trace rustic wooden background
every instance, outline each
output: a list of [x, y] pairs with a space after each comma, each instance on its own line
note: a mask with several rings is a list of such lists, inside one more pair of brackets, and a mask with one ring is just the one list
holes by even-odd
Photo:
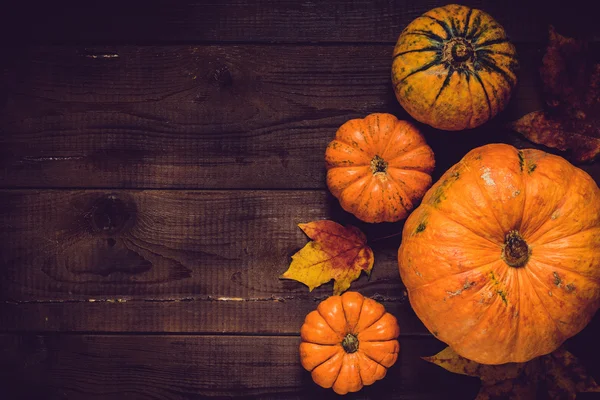
[[[383, 238], [401, 231], [402, 224], [365, 225], [343, 211], [325, 188], [324, 149], [342, 122], [374, 112], [390, 112], [401, 118], [409, 118], [395, 100], [390, 81], [391, 53], [399, 32], [415, 17], [444, 2], [437, 0], [331, 0], [327, 1], [243, 0], [132, 3], [112, 1], [75, 3], [67, 7], [24, 1], [4, 7], [0, 29], [0, 232], [0, 397], [8, 399], [173, 399], [244, 396], [279, 399], [334, 397], [333, 392], [316, 387], [298, 360], [299, 329], [305, 315], [333, 291], [330, 283], [310, 293], [302, 284], [278, 279], [290, 263], [290, 256], [308, 241], [295, 224], [323, 218], [357, 225], [366, 232], [377, 257], [370, 281], [364, 276], [351, 287], [382, 302], [401, 322], [401, 356], [384, 380], [348, 398], [395, 398], [400, 399], [475, 398], [479, 380], [451, 374], [419, 359], [445, 347], [428, 333], [410, 308], [395, 262], [400, 237]], [[506, 123], [541, 107], [538, 69], [550, 22], [562, 33], [596, 41], [600, 38], [593, 2], [500, 1], [474, 0], [461, 3], [489, 11], [504, 26], [516, 45], [521, 59], [520, 83], [507, 110], [485, 126], [464, 133], [446, 133], [419, 124], [437, 155], [435, 179], [473, 147], [492, 142], [508, 142], [524, 148], [533, 146], [506, 128]], [[600, 376], [599, 316], [580, 334], [566, 343], [598, 381]], [[581, 166], [600, 182], [599, 162]]]

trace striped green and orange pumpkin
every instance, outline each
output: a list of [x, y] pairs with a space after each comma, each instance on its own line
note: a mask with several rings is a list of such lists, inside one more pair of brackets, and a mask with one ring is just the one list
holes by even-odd
[[448, 130], [459, 130], [477, 127], [492, 118], [506, 106], [517, 81], [516, 72], [518, 65], [515, 47], [510, 43], [502, 26], [485, 12], [460, 5], [450, 5], [430, 10], [410, 23], [400, 35], [393, 54], [392, 79], [397, 99], [406, 111], [415, 119], [439, 129]]

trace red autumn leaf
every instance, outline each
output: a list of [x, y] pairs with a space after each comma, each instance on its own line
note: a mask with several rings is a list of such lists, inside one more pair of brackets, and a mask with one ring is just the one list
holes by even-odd
[[299, 251], [292, 256], [292, 262], [281, 278], [295, 280], [303, 283], [308, 286], [310, 291], [319, 286], [334, 279], [334, 295], [340, 294], [349, 288], [352, 282], [358, 278], [363, 270], [369, 274], [373, 266], [374, 256], [371, 248], [366, 245], [366, 237], [359, 229], [351, 226], [345, 227], [332, 221], [324, 220], [298, 225], [312, 241], [308, 243]]
[[570, 158], [577, 162], [591, 161], [600, 153], [600, 63], [595, 62], [592, 53], [585, 42], [560, 35], [550, 26], [548, 47], [542, 61], [540, 73], [544, 88], [545, 110], [529, 113], [514, 123], [511, 127], [533, 142], [565, 151], [570, 149]]

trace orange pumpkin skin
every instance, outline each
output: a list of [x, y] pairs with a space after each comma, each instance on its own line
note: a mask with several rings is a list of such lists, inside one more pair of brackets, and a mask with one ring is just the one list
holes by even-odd
[[585, 327], [600, 305], [600, 190], [591, 177], [562, 158], [533, 149], [519, 150], [505, 144], [490, 144], [473, 150], [443, 175], [426, 194], [422, 203], [406, 221], [398, 257], [400, 274], [407, 288], [412, 307], [428, 329], [462, 356], [483, 364], [500, 364], [510, 362], [524, 362], [553, 351], [563, 342]]
[[433, 181], [430, 176], [435, 164], [433, 152], [417, 129], [409, 122], [399, 120], [391, 114], [378, 113], [369, 115], [365, 118], [347, 121], [338, 130], [335, 138], [327, 147], [325, 156], [327, 172], [327, 184], [330, 191], [339, 201], [343, 208], [365, 222], [392, 222], [404, 219], [422, 197]]
[[399, 37], [393, 53], [392, 80], [397, 99], [405, 110], [415, 119], [439, 129], [448, 130], [461, 130], [476, 127], [491, 119], [506, 106], [517, 81], [516, 72], [518, 65], [515, 47], [509, 42], [504, 30], [490, 15], [480, 10], [453, 4], [431, 10], [416, 19], [406, 27]]
[[325, 388], [332, 388], [338, 395], [360, 390], [363, 386], [370, 385], [384, 377], [387, 371], [397, 360], [399, 349], [397, 338], [399, 334], [399, 327], [394, 316], [386, 312], [383, 305], [356, 292], [346, 292], [340, 296], [332, 296], [320, 303], [316, 309], [308, 314], [301, 328], [300, 358], [302, 366], [310, 372], [314, 382]]

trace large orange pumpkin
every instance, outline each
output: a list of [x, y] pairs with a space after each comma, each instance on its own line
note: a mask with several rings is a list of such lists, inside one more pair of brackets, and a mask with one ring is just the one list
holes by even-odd
[[473, 150], [443, 175], [426, 194], [421, 205], [407, 218], [398, 255], [400, 274], [407, 288], [413, 309], [428, 329], [462, 356], [480, 363], [491, 364], [526, 361], [553, 351], [562, 343], [585, 327], [600, 305], [600, 190], [591, 177], [562, 158], [536, 150], [518, 150], [509, 145], [491, 144]]
[[360, 390], [363, 386], [372, 384], [386, 375], [387, 369], [396, 362], [399, 350], [399, 344], [397, 340], [399, 329], [396, 318], [392, 315], [386, 312], [383, 305], [356, 292], [347, 292], [340, 296], [332, 296], [320, 303], [316, 309], [308, 314], [301, 329], [300, 357], [303, 367], [310, 371], [314, 382], [325, 388], [332, 388], [338, 395]]
[[392, 79], [397, 99], [406, 111], [417, 120], [443, 130], [459, 130], [476, 127], [490, 119], [505, 107], [508, 102], [517, 79], [515, 74], [518, 64], [515, 48], [508, 40], [504, 30], [490, 15], [482, 11], [459, 5], [447, 5], [427, 12], [410, 23], [400, 35], [393, 53]]
[[421, 134], [411, 123], [399, 120], [391, 114], [370, 114], [365, 119], [356, 119], [348, 121], [339, 128], [334, 139], [326, 149], [327, 184], [332, 194], [338, 199], [343, 208], [365, 222], [392, 222], [404, 219], [422, 197], [432, 181], [430, 174], [435, 166], [433, 153]]

